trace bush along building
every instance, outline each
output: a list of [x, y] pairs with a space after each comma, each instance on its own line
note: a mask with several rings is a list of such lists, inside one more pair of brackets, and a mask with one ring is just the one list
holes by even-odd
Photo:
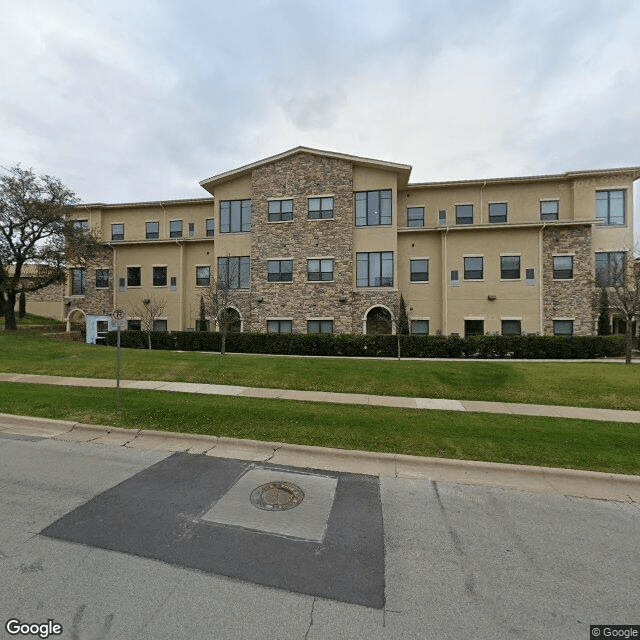
[[483, 334], [591, 335], [597, 330], [597, 272], [630, 252], [633, 244], [633, 182], [640, 177], [640, 167], [570, 172], [556, 175], [422, 183], [409, 183], [411, 166], [302, 147], [205, 179], [199, 183], [212, 197], [171, 201], [79, 205], [75, 211], [76, 224], [99, 233], [105, 244], [105, 255], [94, 265], [70, 269], [62, 307], [68, 323], [86, 322], [88, 342], [111, 327], [110, 314], [115, 307], [125, 309], [131, 330], [142, 327], [145, 305], [158, 302], [152, 326], [158, 331], [216, 329], [216, 318], [202, 314], [202, 302], [218, 280], [225, 282], [232, 331], [252, 332], [364, 334], [394, 333], [402, 294], [412, 334], [472, 335]]

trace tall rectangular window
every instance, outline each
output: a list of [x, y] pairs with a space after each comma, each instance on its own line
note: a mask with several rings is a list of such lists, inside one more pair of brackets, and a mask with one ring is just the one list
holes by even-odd
[[272, 222], [289, 221], [293, 220], [293, 200], [289, 199], [285, 200], [272, 200], [268, 202], [268, 221]]
[[251, 200], [231, 200], [229, 201], [220, 201], [220, 233], [228, 233], [251, 232], [252, 210]]
[[367, 226], [392, 225], [392, 189], [385, 190], [380, 190], [359, 192], [355, 192], [356, 226]]
[[96, 288], [104, 289], [109, 287], [109, 269], [96, 269]]
[[334, 216], [334, 197], [317, 197], [317, 198], [308, 198], [308, 219], [332, 219]]
[[333, 259], [307, 259], [307, 272], [309, 281], [332, 281], [333, 277], [334, 263]]
[[625, 252], [601, 252], [595, 254], [595, 264], [596, 284], [600, 286], [612, 286], [624, 283], [625, 259]]
[[178, 238], [182, 237], [183, 220], [171, 220], [170, 223], [170, 238]]
[[188, 233], [189, 237], [194, 237], [195, 235], [195, 223], [191, 222], [189, 223], [188, 224]]
[[268, 282], [292, 282], [292, 272], [293, 260], [267, 260], [267, 268]]
[[456, 225], [464, 225], [473, 223], [473, 204], [460, 204], [455, 206], [456, 220]]
[[606, 225], [624, 225], [625, 221], [625, 190], [608, 190], [606, 191], [600, 191], [596, 192], [596, 217]]
[[553, 279], [573, 279], [573, 256], [553, 256]]
[[267, 320], [267, 333], [292, 333], [292, 320]]
[[489, 223], [507, 223], [507, 203], [489, 203]]
[[210, 219], [206, 219], [206, 237], [210, 237], [214, 236], [214, 219], [212, 218]]
[[464, 257], [464, 280], [483, 280], [483, 257]]
[[234, 256], [232, 257], [222, 257], [218, 258], [218, 286], [222, 288], [237, 289], [248, 289], [250, 285], [250, 256]]
[[307, 333], [311, 333], [316, 334], [320, 333], [331, 334], [333, 333], [333, 320], [307, 320]]
[[135, 267], [127, 267], [127, 287], [137, 287], [141, 286], [141, 267], [137, 266]]
[[163, 287], [167, 285], [167, 266], [154, 266], [152, 270], [152, 278], [153, 286], [159, 287]]
[[71, 296], [78, 296], [85, 295], [86, 289], [86, 273], [84, 268], [72, 268], [71, 271]]
[[204, 287], [210, 285], [210, 266], [196, 266], [196, 286]]
[[501, 256], [500, 260], [501, 262], [501, 279], [520, 279], [520, 256]]
[[112, 241], [117, 241], [124, 240], [124, 224], [122, 223], [111, 224], [111, 237]]
[[407, 227], [424, 227], [424, 207], [409, 207], [407, 210]]
[[150, 221], [145, 223], [146, 239], [159, 239], [159, 221]]
[[393, 287], [393, 252], [364, 252], [356, 254], [357, 261], [357, 269], [356, 278], [358, 287]]
[[559, 218], [559, 200], [546, 200], [544, 201], [540, 201], [540, 221], [557, 221]]
[[429, 263], [428, 259], [411, 259], [410, 262], [410, 282], [428, 282], [429, 278]]

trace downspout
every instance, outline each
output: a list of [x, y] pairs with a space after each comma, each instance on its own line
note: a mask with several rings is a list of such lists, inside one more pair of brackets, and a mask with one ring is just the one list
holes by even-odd
[[183, 314], [184, 315], [182, 306], [183, 298], [183, 287], [185, 286], [184, 281], [183, 275], [184, 269], [184, 245], [185, 244], [176, 239], [176, 243], [180, 248], [180, 275], [179, 273], [180, 284], [178, 287], [178, 299], [179, 321], [179, 332], [184, 330]]
[[447, 272], [448, 274], [447, 251], [447, 242], [448, 226], [446, 226], [444, 235], [442, 236], [443, 240], [442, 254], [443, 258], [443, 269], [442, 267], [443, 275], [443, 320], [442, 324], [443, 328], [443, 335], [448, 335], [448, 279]]
[[486, 180], [485, 180], [480, 190], [480, 222], [478, 223], [482, 224], [483, 222], [483, 191], [486, 185]]
[[543, 252], [544, 230], [546, 226], [544, 222], [540, 229], [539, 234], [539, 288], [539, 332], [541, 336], [544, 335], [544, 283], [543, 260]]
[[112, 250], [113, 277], [113, 310], [117, 309], [117, 296], [118, 284], [117, 284], [119, 280], [117, 274], [117, 269], [116, 250], [111, 243], [108, 243]]

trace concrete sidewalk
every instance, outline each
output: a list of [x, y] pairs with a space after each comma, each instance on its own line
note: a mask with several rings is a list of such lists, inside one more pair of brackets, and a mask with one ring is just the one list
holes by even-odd
[[[602, 421], [640, 423], [640, 411], [604, 409], [547, 405], [424, 398], [420, 398], [312, 391], [290, 390], [224, 385], [175, 382], [122, 380], [120, 384], [121, 388], [172, 392], [305, 401], [393, 407], [415, 409], [427, 409], [494, 413]], [[10, 382], [104, 388], [115, 388], [115, 381], [111, 379], [83, 378], [25, 374], [0, 373], [0, 382]]]

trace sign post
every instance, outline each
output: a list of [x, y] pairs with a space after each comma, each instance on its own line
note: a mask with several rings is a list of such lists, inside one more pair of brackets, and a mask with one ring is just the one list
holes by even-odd
[[113, 322], [116, 326], [117, 330], [116, 370], [116, 411], [119, 412], [120, 408], [120, 371], [121, 349], [121, 329], [125, 326], [126, 320], [126, 315], [123, 309], [115, 309], [112, 313]]

